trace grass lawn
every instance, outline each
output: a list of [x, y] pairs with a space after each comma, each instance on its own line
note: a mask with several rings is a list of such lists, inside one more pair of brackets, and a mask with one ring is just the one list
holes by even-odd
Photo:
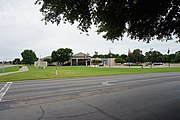
[[0, 73], [10, 72], [18, 71], [19, 70], [19, 66], [14, 66], [12, 67], [4, 68], [4, 72], [3, 72], [3, 68], [0, 68]]
[[4, 76], [0, 76], [0, 82], [14, 81], [21, 80], [29, 80], [42, 79], [61, 78], [72, 78], [77, 77], [96, 76], [108, 75], [125, 74], [135, 74], [144, 73], [163, 72], [180, 72], [180, 67], [174, 68], [112, 68], [94, 67], [75, 66], [59, 66], [57, 67], [58, 75], [56, 75], [56, 67], [54, 66], [50, 66], [45, 69], [37, 69], [33, 66], [28, 66], [29, 70], [30, 70], [29, 72], [19, 73]]

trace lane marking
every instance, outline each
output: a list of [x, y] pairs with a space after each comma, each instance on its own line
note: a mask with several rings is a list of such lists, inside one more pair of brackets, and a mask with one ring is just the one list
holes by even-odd
[[107, 86], [112, 85], [114, 85], [109, 82], [103, 82], [102, 84]]
[[0, 91], [0, 101], [1, 103], [2, 99], [10, 87], [13, 82], [7, 82], [4, 86]]

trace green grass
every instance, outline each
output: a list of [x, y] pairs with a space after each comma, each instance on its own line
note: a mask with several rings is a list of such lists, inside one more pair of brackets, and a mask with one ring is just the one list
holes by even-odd
[[48, 67], [45, 69], [37, 69], [33, 66], [28, 66], [29, 70], [30, 70], [29, 72], [19, 73], [4, 76], [0, 76], [0, 82], [14, 81], [21, 80], [29, 80], [42, 79], [61, 78], [73, 78], [78, 77], [97, 76], [111, 75], [124, 74], [135, 74], [144, 73], [163, 72], [180, 72], [180, 67], [174, 68], [112, 68], [94, 67], [75, 66], [71, 67], [72, 66], [61, 66], [57, 67], [58, 75], [55, 75], [56, 67], [54, 66]]
[[19, 66], [14, 66], [12, 67], [4, 68], [4, 72], [2, 67], [1, 69], [0, 67], [0, 73], [12, 72], [17, 71], [19, 70]]

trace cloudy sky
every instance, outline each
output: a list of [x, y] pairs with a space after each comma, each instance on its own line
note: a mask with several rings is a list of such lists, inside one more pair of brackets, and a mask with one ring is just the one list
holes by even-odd
[[46, 26], [41, 20], [43, 17], [39, 11], [40, 6], [34, 4], [35, 0], [0, 0], [0, 60], [12, 60], [16, 57], [21, 58], [21, 52], [26, 49], [31, 49], [36, 52], [37, 57], [42, 57], [50, 55], [53, 50], [57, 50], [59, 48], [72, 48], [74, 53], [80, 52], [89, 53], [92, 55], [94, 54], [94, 51], [96, 51], [100, 54], [107, 54], [110, 48], [112, 53], [121, 54], [127, 54], [128, 48], [132, 49], [131, 50], [139, 48], [145, 53], [145, 52], [149, 51], [150, 48], [154, 48], [154, 50], [157, 50], [164, 54], [167, 53], [167, 49], [170, 48], [171, 54], [179, 50], [180, 50], [180, 45], [174, 41], [163, 42], [155, 40], [148, 44], [144, 42], [135, 41], [125, 37], [122, 41], [115, 41], [113, 44], [111, 41], [107, 41], [103, 39], [101, 35], [97, 35], [95, 27], [89, 31], [89, 37], [85, 34], [80, 34], [81, 31], [77, 29], [76, 25], [65, 24], [61, 24], [58, 26], [54, 24], [49, 23]]

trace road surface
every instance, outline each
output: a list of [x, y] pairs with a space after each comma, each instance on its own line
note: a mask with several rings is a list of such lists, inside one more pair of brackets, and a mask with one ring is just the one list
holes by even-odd
[[0, 83], [0, 86], [2, 99], [0, 102], [0, 119], [3, 120], [180, 120], [180, 73], [179, 72], [175, 73], [157, 73], [145, 74], [123, 75], [106, 76], [98, 77], [92, 77], [69, 79], [56, 79], [46, 80], [26, 81], [10, 83]]

